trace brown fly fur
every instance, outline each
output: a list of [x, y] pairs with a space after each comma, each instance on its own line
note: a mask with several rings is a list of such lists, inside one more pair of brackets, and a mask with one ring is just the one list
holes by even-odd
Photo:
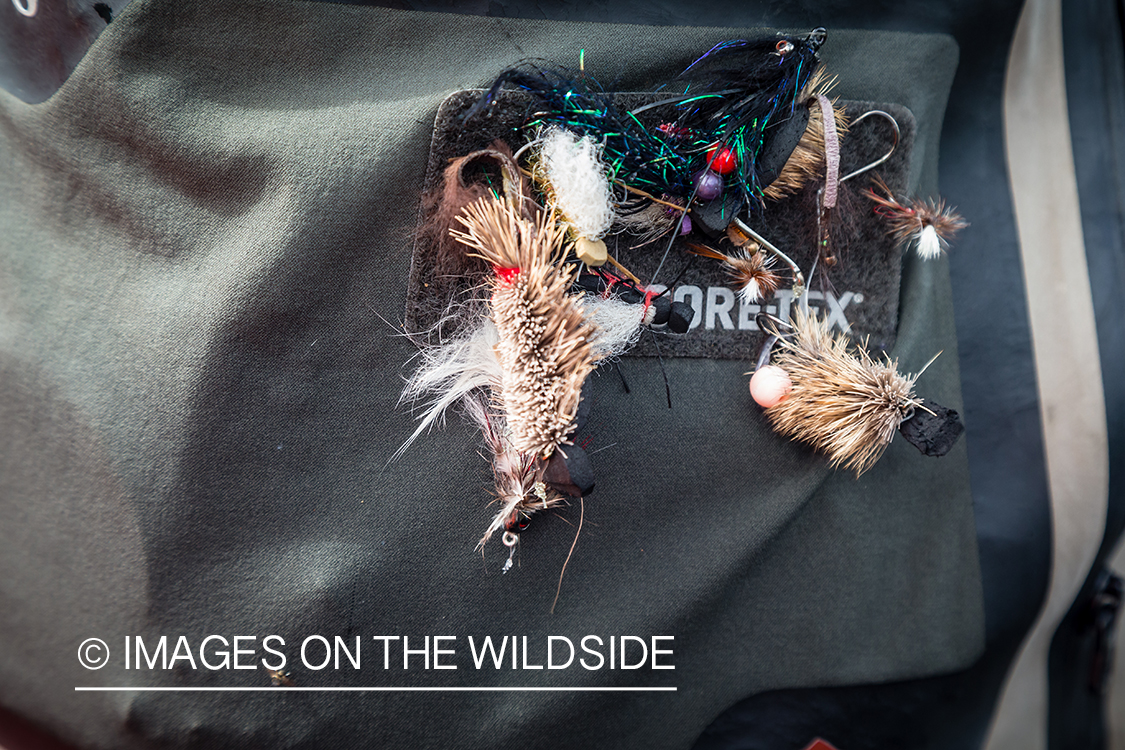
[[[823, 178], [825, 169], [825, 142], [823, 118], [820, 107], [815, 104], [815, 97], [819, 94], [826, 94], [836, 80], [829, 77], [823, 68], [819, 68], [807, 84], [800, 98], [809, 108], [809, 119], [803, 135], [778, 176], [764, 191], [765, 199], [776, 200], [796, 193], [809, 181]], [[845, 107], [836, 105], [836, 100], [832, 100], [838, 138], [842, 138], [847, 135], [848, 125]]]
[[671, 207], [671, 202], [666, 200], [659, 203], [641, 198], [623, 202], [619, 206], [614, 225], [616, 231], [626, 232], [635, 237], [633, 248], [642, 247], [660, 239], [678, 226], [682, 212]]
[[947, 206], [943, 199], [911, 200], [905, 205], [897, 200], [891, 190], [879, 176], [875, 176], [872, 181], [876, 187], [865, 191], [865, 195], [876, 203], [876, 213], [883, 217], [888, 233], [900, 244], [907, 244], [916, 241], [927, 226], [932, 226], [944, 248], [960, 229], [966, 228], [969, 224], [951, 207]]
[[781, 279], [772, 269], [773, 258], [757, 248], [757, 243], [740, 248], [729, 255], [699, 244], [688, 242], [689, 252], [721, 261], [727, 269], [728, 276], [735, 283], [740, 294], [745, 301], [752, 304], [761, 300], [772, 298], [780, 285]]
[[861, 476], [879, 459], [902, 421], [922, 404], [912, 390], [918, 375], [901, 375], [894, 360], [876, 361], [860, 346], [855, 354], [848, 353], [848, 339], [843, 335], [832, 337], [825, 319], [798, 310], [793, 320], [794, 336], [779, 340], [780, 350], [772, 361], [789, 375], [792, 385], [789, 396], [765, 412], [779, 434], [806, 443], [827, 454], [833, 467], [843, 467]]
[[495, 532], [508, 529], [510, 525], [524, 523], [535, 513], [565, 504], [564, 497], [543, 481], [546, 461], [538, 456], [518, 453], [505, 435], [502, 416], [493, 412], [487, 402], [474, 400], [468, 406], [476, 421], [482, 425], [486, 443], [490, 451], [496, 490], [495, 504], [499, 506], [490, 524], [478, 544], [478, 549], [482, 549]]
[[566, 439], [574, 421], [584, 380], [595, 367], [595, 355], [590, 341], [595, 329], [568, 294], [573, 279], [557, 267], [563, 251], [564, 234], [554, 217], [545, 212], [535, 221], [520, 217], [510, 203], [496, 198], [484, 198], [468, 206], [459, 220], [466, 231], [453, 230], [452, 235], [498, 270], [492, 282], [491, 315], [500, 336], [495, 349], [503, 372], [500, 393], [494, 395], [506, 416], [512, 447], [519, 452], [547, 458]]
[[[418, 231], [418, 236], [435, 249], [430, 253], [434, 276], [440, 278], [484, 273], [487, 269], [477, 258], [469, 257], [450, 235], [450, 230], [458, 226], [457, 219], [468, 205], [484, 197], [502, 194], [521, 207], [521, 212], [530, 216], [535, 212], [529, 183], [520, 171], [510, 148], [502, 141], [497, 140], [489, 147], [452, 160], [443, 173], [442, 187], [422, 197], [425, 219]], [[466, 179], [470, 174], [484, 179], [477, 180]], [[496, 173], [489, 179], [489, 166]]]

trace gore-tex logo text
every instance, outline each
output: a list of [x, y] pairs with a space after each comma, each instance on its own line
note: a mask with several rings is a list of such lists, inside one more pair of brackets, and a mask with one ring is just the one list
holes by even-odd
[[[674, 291], [674, 300], [689, 303], [696, 312], [689, 328], [719, 329], [749, 331], [760, 331], [755, 319], [758, 313], [763, 312], [775, 316], [783, 321], [788, 321], [794, 300], [792, 289], [778, 290], [768, 304], [753, 304], [745, 302], [734, 290], [724, 287], [710, 286], [705, 289], [692, 285], [680, 285]], [[850, 332], [850, 325], [845, 312], [850, 305], [863, 303], [864, 293], [847, 291], [837, 297], [831, 292], [807, 291], [808, 306], [816, 309], [820, 315], [827, 316], [829, 328], [846, 333]], [[654, 290], [663, 291], [662, 285], [653, 285]]]

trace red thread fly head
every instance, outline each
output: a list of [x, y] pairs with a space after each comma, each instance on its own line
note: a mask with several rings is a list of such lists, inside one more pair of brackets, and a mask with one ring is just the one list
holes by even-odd
[[507, 268], [495, 267], [494, 269], [497, 276], [501, 283], [509, 284], [513, 282], [520, 272], [520, 268]]

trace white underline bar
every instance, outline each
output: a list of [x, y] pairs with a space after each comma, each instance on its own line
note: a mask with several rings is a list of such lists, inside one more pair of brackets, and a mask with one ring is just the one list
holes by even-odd
[[293, 692], [297, 691], [318, 692], [676, 692], [678, 687], [507, 687], [503, 686], [483, 687], [316, 687], [294, 686], [263, 686], [261, 687], [75, 687], [76, 692]]

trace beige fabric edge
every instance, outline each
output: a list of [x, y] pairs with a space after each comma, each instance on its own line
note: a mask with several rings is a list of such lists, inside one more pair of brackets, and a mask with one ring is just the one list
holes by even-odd
[[1052, 637], [1083, 582], [1104, 535], [1108, 496], [1108, 439], [1095, 324], [1081, 224], [1068, 120], [1063, 63], [1060, 0], [1028, 0], [1021, 14], [1009, 60], [1004, 93], [1005, 145], [1027, 294], [1038, 383], [1051, 505], [1053, 544], [1052, 573], [1046, 601], [1007, 678], [986, 745], [989, 750], [1044, 750], [1047, 745], [1047, 657]]

